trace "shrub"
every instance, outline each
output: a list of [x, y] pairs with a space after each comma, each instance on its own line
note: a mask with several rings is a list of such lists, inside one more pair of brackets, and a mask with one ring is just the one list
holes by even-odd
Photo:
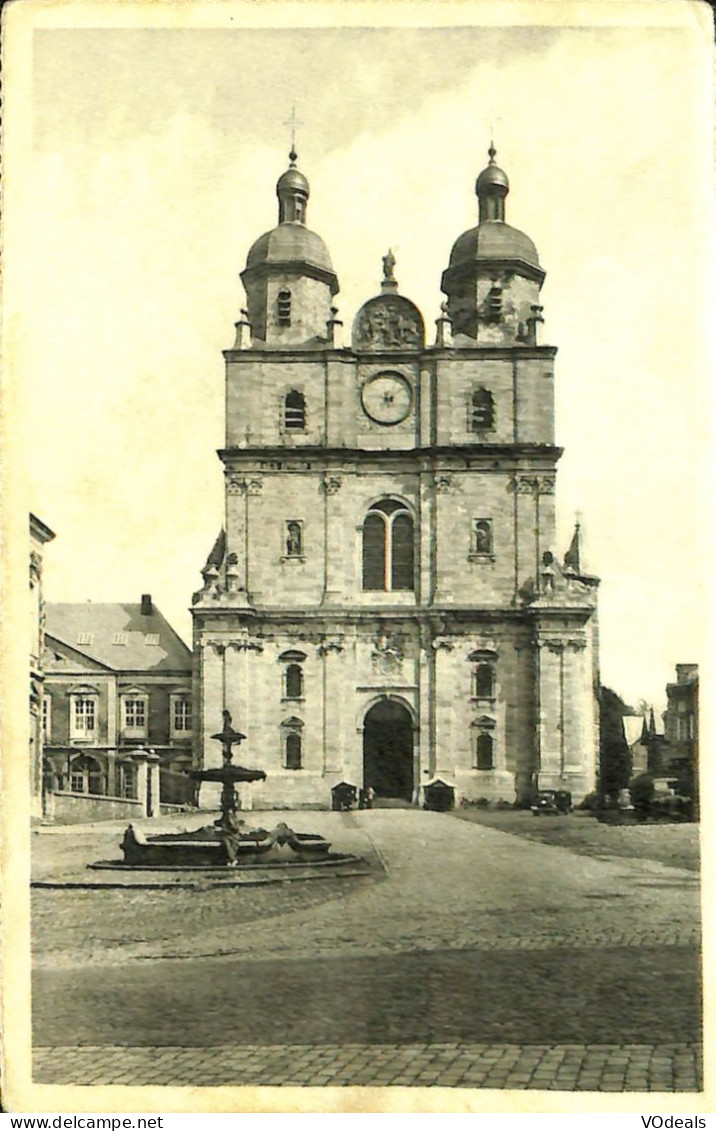
[[650, 813], [654, 794], [654, 779], [652, 775], [648, 773], [643, 773], [634, 778], [630, 784], [629, 788], [631, 799], [635, 812], [641, 819], [645, 819]]
[[599, 810], [601, 806], [598, 792], [591, 792], [584, 797], [578, 808], [588, 810], [592, 812]]

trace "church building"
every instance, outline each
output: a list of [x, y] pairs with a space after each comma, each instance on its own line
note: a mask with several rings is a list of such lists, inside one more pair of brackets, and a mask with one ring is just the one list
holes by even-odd
[[488, 164], [476, 180], [479, 222], [456, 239], [440, 284], [446, 298], [429, 343], [419, 308], [398, 290], [392, 253], [384, 256], [381, 290], [359, 309], [345, 345], [335, 300], [340, 286], [326, 244], [307, 224], [309, 184], [290, 153], [290, 166], [277, 182], [278, 225], [253, 243], [241, 276], [248, 300], [226, 360], [226, 438], [220, 455], [225, 477], [225, 523], [203, 569], [203, 588], [193, 596], [197, 763], [220, 764], [219, 732], [224, 708], [248, 741], [236, 750], [237, 762], [266, 770], [267, 780], [249, 787], [254, 807], [328, 806], [335, 783], [372, 786], [378, 796], [418, 801], [424, 784], [437, 776], [455, 786], [458, 797], [526, 802], [534, 787], [570, 790], [576, 802], [595, 787], [598, 746], [597, 579], [582, 572], [578, 530], [564, 560], [555, 551], [555, 480], [560, 451], [554, 437], [554, 347], [538, 343], [544, 273], [533, 241], [504, 220], [509, 184], [490, 147]]

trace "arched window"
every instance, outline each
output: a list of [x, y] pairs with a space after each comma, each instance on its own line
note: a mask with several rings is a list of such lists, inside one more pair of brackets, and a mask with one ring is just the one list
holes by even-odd
[[104, 787], [102, 769], [99, 762], [94, 758], [87, 755], [82, 755], [72, 760], [70, 767], [70, 788], [72, 792], [95, 794], [101, 795], [105, 792]]
[[300, 522], [295, 520], [291, 520], [286, 522], [286, 555], [289, 557], [300, 557], [303, 551], [302, 538], [302, 526]]
[[291, 292], [286, 287], [278, 292], [277, 301], [278, 324], [282, 326], [290, 326], [291, 322]]
[[486, 519], [475, 519], [473, 526], [473, 548], [472, 552], [478, 555], [490, 555], [492, 552], [492, 528], [491, 521]]
[[302, 758], [301, 737], [299, 733], [289, 733], [286, 738], [285, 751], [285, 760], [286, 768], [292, 770], [297, 770], [301, 768]]
[[478, 770], [489, 770], [493, 769], [493, 740], [491, 735], [486, 733], [479, 733], [476, 742], [476, 766]]
[[292, 389], [285, 397], [284, 408], [284, 425], [287, 430], [300, 431], [305, 429], [306, 415], [305, 399], [302, 393]]
[[285, 670], [285, 698], [297, 699], [301, 698], [303, 694], [303, 671], [299, 664], [295, 663], [290, 663]]
[[475, 669], [474, 676], [474, 695], [478, 698], [492, 698], [494, 695], [494, 670], [490, 664], [481, 664]]
[[303, 721], [296, 717], [292, 717], [285, 720], [281, 725], [281, 737], [283, 764], [286, 769], [293, 770], [301, 770], [303, 762], [303, 740], [302, 736]]
[[473, 390], [471, 397], [470, 414], [470, 430], [476, 432], [492, 429], [494, 425], [494, 400], [491, 392], [482, 386]]
[[363, 525], [363, 589], [374, 591], [412, 591], [414, 587], [414, 527], [412, 518], [403, 503], [389, 499], [375, 504], [370, 508]]

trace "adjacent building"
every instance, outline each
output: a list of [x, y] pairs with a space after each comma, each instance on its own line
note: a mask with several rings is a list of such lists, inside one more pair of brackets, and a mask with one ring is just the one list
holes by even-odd
[[193, 799], [193, 788], [184, 772], [192, 762], [192, 655], [188, 648], [154, 605], [150, 595], [143, 595], [140, 603], [47, 604], [44, 658], [45, 684], [42, 713], [45, 753], [46, 816], [59, 820], [69, 820], [158, 813], [160, 802], [183, 803]]
[[55, 537], [54, 532], [33, 514], [29, 515], [30, 546], [29, 565], [29, 580], [31, 603], [29, 651], [30, 657], [29, 712], [29, 758], [31, 809], [31, 818], [35, 820], [41, 818], [43, 810], [42, 798], [43, 780], [43, 729], [42, 724], [44, 705], [43, 687], [44, 683], [43, 654], [44, 644], [45, 610], [43, 591], [43, 562], [45, 545]]
[[667, 745], [666, 753], [669, 771], [688, 770], [696, 778], [698, 769], [699, 747], [699, 670], [697, 664], [689, 663], [676, 664], [676, 681], [666, 684], [667, 708], [664, 714], [664, 732]]
[[210, 766], [221, 759], [215, 734], [225, 707], [249, 740], [240, 761], [265, 768], [267, 780], [250, 788], [256, 805], [328, 805], [332, 786], [342, 780], [374, 788], [378, 795], [416, 800], [424, 782], [438, 775], [454, 783], [463, 796], [525, 801], [533, 787], [569, 789], [577, 801], [595, 786], [598, 745], [597, 579], [582, 571], [578, 532], [563, 561], [555, 548], [556, 470], [561, 451], [554, 435], [554, 346], [539, 343], [543, 267], [532, 239], [506, 222], [508, 179], [490, 148], [489, 162], [477, 179], [478, 223], [456, 237], [440, 285], [446, 299], [429, 342], [422, 313], [398, 288], [393, 254], [384, 255], [381, 289], [361, 306], [346, 345], [335, 301], [340, 285], [326, 245], [307, 225], [309, 185], [291, 152], [289, 169], [277, 181], [278, 225], [253, 243], [241, 276], [248, 300], [226, 361], [226, 438], [220, 456], [225, 477], [225, 522], [203, 570], [203, 587], [193, 598], [194, 645], [197, 661], [197, 757]]

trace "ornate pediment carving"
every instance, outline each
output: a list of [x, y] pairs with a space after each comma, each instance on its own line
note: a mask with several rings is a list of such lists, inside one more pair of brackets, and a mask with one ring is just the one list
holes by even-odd
[[421, 314], [412, 302], [400, 295], [394, 294], [382, 294], [364, 304], [355, 320], [353, 334], [353, 345], [356, 350], [367, 350], [422, 349], [424, 344], [424, 326]]

